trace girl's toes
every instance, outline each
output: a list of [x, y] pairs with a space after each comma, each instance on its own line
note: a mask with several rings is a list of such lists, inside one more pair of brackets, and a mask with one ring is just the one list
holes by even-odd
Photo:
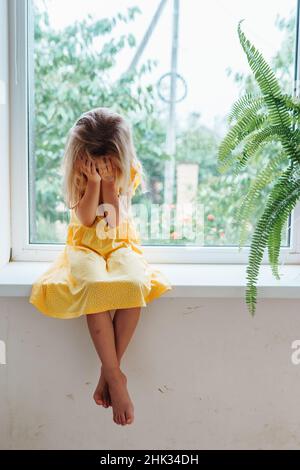
[[134, 421], [134, 417], [133, 412], [126, 412], [125, 415], [126, 424], [130, 424]]
[[121, 414], [120, 417], [120, 421], [123, 426], [124, 424], [125, 426], [126, 422], [125, 414]]
[[101, 396], [100, 396], [97, 394], [94, 395], [94, 400], [97, 405], [102, 405], [103, 407], [104, 403], [102, 399]]
[[106, 384], [103, 391], [103, 398], [105, 403], [105, 407], [107, 408], [111, 405], [110, 401], [110, 397], [108, 388], [107, 384]]

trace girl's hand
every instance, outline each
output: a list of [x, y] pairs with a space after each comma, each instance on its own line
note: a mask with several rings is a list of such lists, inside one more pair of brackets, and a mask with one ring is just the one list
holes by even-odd
[[101, 177], [99, 173], [99, 171], [98, 164], [91, 158], [87, 156], [83, 156], [79, 157], [79, 162], [80, 170], [84, 173], [88, 180], [89, 181], [93, 182], [98, 183], [101, 181]]
[[116, 173], [116, 169], [112, 163], [110, 158], [108, 157], [104, 157], [99, 161], [98, 166], [99, 172], [103, 182], [112, 183], [116, 182], [115, 181]]

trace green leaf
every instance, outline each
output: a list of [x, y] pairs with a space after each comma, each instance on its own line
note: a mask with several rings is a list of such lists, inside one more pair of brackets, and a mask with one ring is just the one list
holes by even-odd
[[[283, 226], [291, 211], [295, 206], [299, 198], [300, 184], [300, 179], [293, 179], [293, 168], [289, 167], [282, 176], [278, 178], [278, 181], [270, 193], [266, 207], [262, 215], [257, 224], [251, 243], [247, 273], [246, 304], [247, 302], [250, 313], [254, 316], [257, 298], [257, 288], [256, 286], [260, 267], [263, 257], [264, 251], [268, 244], [273, 229], [277, 230], [275, 236], [278, 244], [278, 229], [279, 225]], [[275, 245], [270, 256], [274, 266], [278, 260], [277, 251], [278, 246]]]

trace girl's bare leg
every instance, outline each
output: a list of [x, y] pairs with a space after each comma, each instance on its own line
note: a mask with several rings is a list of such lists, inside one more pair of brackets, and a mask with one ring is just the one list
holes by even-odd
[[86, 315], [88, 327], [95, 347], [102, 364], [102, 369], [108, 386], [113, 408], [113, 415], [114, 421], [118, 424], [132, 424], [134, 417], [133, 405], [129, 396], [127, 389], [125, 377], [120, 368], [118, 357], [117, 357], [113, 323], [109, 312], [99, 312], [101, 313], [90, 314]]
[[[121, 359], [132, 337], [137, 325], [140, 315], [141, 307], [134, 307], [136, 308], [117, 309], [114, 315], [113, 322], [116, 352], [119, 364], [121, 363]], [[101, 404], [106, 408], [111, 405], [111, 399], [107, 383], [102, 367], [99, 382], [94, 396], [96, 403]]]
[[115, 339], [116, 351], [117, 357], [120, 362], [123, 355], [126, 350], [136, 328], [140, 315], [141, 307], [136, 307], [134, 308], [120, 309], [116, 310], [113, 320]]

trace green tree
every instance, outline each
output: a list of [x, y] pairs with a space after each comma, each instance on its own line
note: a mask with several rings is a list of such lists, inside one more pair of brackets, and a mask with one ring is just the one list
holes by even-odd
[[[67, 133], [81, 113], [89, 109], [99, 106], [111, 107], [128, 118], [133, 125], [134, 138], [138, 154], [150, 176], [149, 186], [153, 185], [153, 181], [161, 176], [165, 154], [163, 150], [163, 144], [166, 138], [165, 129], [159, 119], [159, 111], [155, 111], [155, 97], [152, 85], [143, 86], [143, 76], [150, 73], [155, 64], [152, 60], [145, 63], [133, 73], [124, 75], [115, 81], [111, 81], [111, 73], [118, 59], [118, 54], [126, 47], [133, 49], [136, 45], [135, 37], [131, 33], [117, 37], [117, 32], [113, 37], [105, 38], [115, 31], [122, 22], [131, 23], [140, 12], [138, 7], [129, 8], [126, 15], [118, 13], [114, 18], [106, 18], [96, 21], [90, 16], [86, 19], [77, 21], [61, 30], [56, 30], [51, 26], [47, 10], [40, 10], [36, 7], [34, 14], [34, 99], [35, 119], [33, 131], [34, 139], [33, 157], [35, 161], [35, 186], [31, 191], [36, 203], [36, 233], [33, 241], [51, 242], [64, 241], [64, 228], [69, 216], [63, 203], [61, 183], [62, 176], [59, 170]], [[61, 232], [54, 232], [53, 228], [58, 221], [63, 224]], [[101, 40], [103, 44], [100, 49], [97, 43]]]

